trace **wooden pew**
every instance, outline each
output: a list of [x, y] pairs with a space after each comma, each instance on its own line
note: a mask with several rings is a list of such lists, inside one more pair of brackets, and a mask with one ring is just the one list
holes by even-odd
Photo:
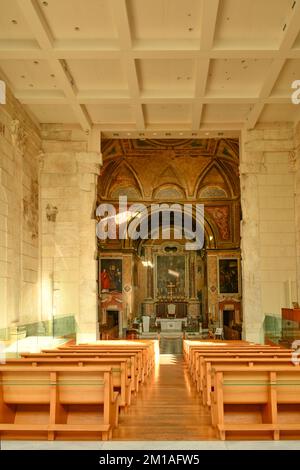
[[277, 357], [290, 359], [291, 357], [292, 350], [283, 350], [267, 351], [244, 351], [242, 348], [240, 353], [240, 351], [229, 352], [231, 351], [221, 352], [197, 352], [195, 356], [195, 367], [192, 369], [191, 374], [192, 380], [196, 383], [197, 391], [202, 392], [202, 384], [203, 378], [205, 371], [205, 365], [204, 360], [211, 358], [231, 358], [232, 360], [235, 358], [252, 358], [266, 357], [277, 358]]
[[292, 364], [291, 355], [287, 357], [274, 357], [270, 356], [262, 357], [256, 357], [252, 356], [247, 358], [203, 358], [203, 368], [202, 383], [200, 388], [200, 392], [202, 395], [202, 401], [204, 406], [211, 407], [212, 376], [212, 369], [216, 367], [225, 365], [232, 366], [242, 366], [250, 368], [254, 366], [263, 368], [266, 366], [286, 366]]
[[53, 350], [49, 350], [49, 352], [33, 353], [21, 353], [20, 356], [22, 358], [28, 358], [30, 359], [47, 357], [54, 358], [71, 358], [80, 359], [78, 358], [87, 359], [102, 359], [113, 358], [128, 359], [130, 365], [130, 369], [129, 378], [131, 381], [131, 390], [136, 394], [139, 388], [139, 377], [140, 373], [139, 371], [137, 358], [134, 353], [111, 353], [99, 352], [95, 353], [89, 352], [66, 352]]
[[88, 358], [76, 357], [52, 357], [48, 355], [44, 355], [37, 357], [35, 355], [20, 359], [7, 359], [6, 364], [10, 366], [21, 366], [36, 367], [40, 369], [54, 366], [57, 368], [62, 368], [68, 366], [72, 366], [80, 368], [86, 368], [87, 366], [91, 369], [101, 366], [105, 366], [112, 367], [112, 382], [113, 390], [119, 392], [119, 407], [126, 409], [131, 403], [131, 399], [132, 385], [130, 367], [130, 360], [126, 358], [96, 358], [92, 357]]
[[45, 439], [52, 440], [58, 437], [64, 439], [75, 438], [95, 438], [105, 440], [112, 437], [112, 431], [118, 421], [118, 392], [112, 392], [112, 367], [101, 367], [80, 369], [76, 366], [57, 367], [53, 366], [44, 368], [6, 365], [0, 365], [0, 434], [2, 439]]
[[[43, 350], [42, 353], [35, 353], [36, 356], [45, 354], [58, 357], [70, 357], [74, 356], [87, 357], [103, 358], [108, 357], [120, 357], [118, 358], [126, 357], [131, 359], [131, 374], [134, 379], [132, 386], [132, 391], [137, 392], [139, 388], [139, 382], [143, 383], [143, 379], [144, 375], [143, 366], [142, 355], [141, 351], [131, 350], [126, 350], [120, 351], [99, 349], [93, 350], [89, 349], [85, 350], [70, 349], [66, 350], [60, 349]], [[31, 353], [21, 353], [21, 357], [31, 357], [33, 356], [27, 356]]]
[[239, 437], [243, 434], [245, 438], [250, 436], [258, 438], [263, 435], [277, 440], [283, 437], [299, 438], [300, 432], [300, 367], [293, 364], [284, 366], [272, 365], [246, 367], [237, 365], [217, 366], [213, 367], [213, 384], [211, 412], [213, 425], [216, 426], [219, 436], [223, 441], [229, 433], [237, 433]]
[[[98, 347], [79, 347], [59, 348], [55, 351], [72, 352], [80, 352], [78, 353], [87, 352], [98, 353], [100, 352], [104, 354], [119, 353], [129, 353], [137, 355], [137, 360], [139, 375], [139, 382], [144, 383], [146, 376], [150, 374], [151, 366], [150, 359], [147, 353], [148, 352], [146, 348], [128, 347], [121, 348], [112, 346], [106, 347], [102, 345]], [[51, 350], [43, 350], [43, 352], [51, 352]]]
[[154, 365], [155, 357], [155, 352], [154, 341], [146, 343], [147, 342], [141, 342], [129, 341], [125, 342], [116, 340], [117, 341], [105, 341], [97, 342], [94, 344], [84, 344], [69, 346], [62, 346], [57, 349], [61, 350], [65, 350], [72, 351], [78, 350], [85, 351], [91, 351], [93, 352], [98, 350], [113, 351], [138, 351], [142, 358], [142, 370], [143, 374], [142, 381], [143, 383], [145, 376], [149, 375]]
[[196, 371], [196, 359], [197, 353], [202, 352], [224, 352], [222, 353], [230, 352], [228, 353], [237, 352], [257, 352], [278, 351], [283, 349], [279, 347], [263, 346], [253, 346], [251, 347], [247, 346], [241, 347], [237, 347], [231, 346], [233, 347], [224, 347], [220, 348], [216, 347], [208, 347], [210, 348], [201, 347], [193, 348], [190, 350], [188, 362], [189, 368], [192, 376], [195, 369]]

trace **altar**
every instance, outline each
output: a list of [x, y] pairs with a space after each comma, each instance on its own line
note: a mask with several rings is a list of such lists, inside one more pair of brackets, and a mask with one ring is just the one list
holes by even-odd
[[161, 332], [181, 332], [182, 330], [183, 325], [187, 326], [187, 318], [176, 318], [172, 319], [162, 318], [156, 318], [156, 322], [155, 323], [157, 327], [160, 323]]

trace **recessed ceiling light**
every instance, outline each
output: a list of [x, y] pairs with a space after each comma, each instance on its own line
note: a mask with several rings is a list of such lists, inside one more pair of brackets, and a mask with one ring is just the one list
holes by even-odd
[[18, 24], [17, 20], [13, 19], [12, 21], [11, 19], [11, 23], [16, 25], [17, 24]]

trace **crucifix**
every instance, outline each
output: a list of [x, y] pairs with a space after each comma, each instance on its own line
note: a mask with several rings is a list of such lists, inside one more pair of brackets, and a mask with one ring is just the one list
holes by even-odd
[[170, 281], [170, 282], [167, 286], [168, 291], [168, 295], [171, 299], [172, 301], [173, 295], [173, 289], [175, 289], [176, 285], [174, 284]]

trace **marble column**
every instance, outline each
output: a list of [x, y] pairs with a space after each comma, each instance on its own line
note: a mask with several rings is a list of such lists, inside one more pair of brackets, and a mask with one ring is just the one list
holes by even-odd
[[100, 175], [100, 166], [102, 162], [101, 152], [81, 152], [76, 154], [78, 173], [79, 203], [79, 243], [80, 247], [79, 262], [79, 314], [77, 320], [78, 331], [77, 332], [77, 342], [91, 342], [99, 338], [97, 277], [98, 275], [97, 256], [96, 220], [94, 215], [96, 207], [97, 187], [98, 176]]
[[240, 174], [242, 217], [241, 228], [242, 281], [243, 317], [243, 338], [248, 341], [258, 342], [263, 342], [263, 319], [264, 321], [262, 306], [261, 279], [260, 264], [261, 260], [259, 239], [260, 235], [259, 228], [259, 205], [258, 182], [258, 175], [266, 172], [264, 164], [264, 156], [263, 152], [248, 150], [248, 133], [243, 133], [241, 144], [241, 153]]

